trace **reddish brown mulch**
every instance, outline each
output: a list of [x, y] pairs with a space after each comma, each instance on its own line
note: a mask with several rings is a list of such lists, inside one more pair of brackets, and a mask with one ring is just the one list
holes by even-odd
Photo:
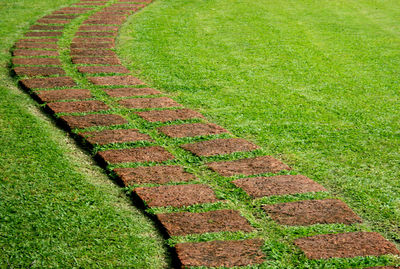
[[114, 25], [120, 25], [124, 23], [125, 21], [125, 19], [88, 19], [83, 22], [85, 24], [97, 24]]
[[76, 32], [75, 36], [80, 36], [97, 37], [102, 37], [111, 36], [115, 36], [118, 34], [115, 32]]
[[39, 78], [25, 79], [20, 81], [21, 84], [25, 87], [29, 89], [41, 88], [45, 88], [66, 87], [72, 87], [76, 85], [76, 84], [72, 78], [68, 77], [52, 77], [50, 78]]
[[285, 195], [301, 193], [313, 192], [326, 191], [324, 187], [312, 180], [304, 176], [300, 175], [278, 175], [280, 176], [267, 177], [245, 178], [239, 179], [232, 182], [238, 187], [243, 189], [247, 194], [253, 198], [257, 198], [266, 196], [281, 195]]
[[139, 109], [152, 108], [160, 108], [173, 107], [177, 107], [182, 106], [170, 98], [166, 97], [160, 97], [156, 98], [142, 98], [126, 99], [119, 101], [119, 104], [127, 108]]
[[79, 66], [78, 69], [79, 72], [84, 73], [92, 73], [90, 74], [97, 73], [129, 73], [129, 70], [127, 69], [123, 66]]
[[117, 65], [121, 64], [120, 60], [115, 56], [113, 57], [72, 57], [72, 62], [75, 64], [102, 64]]
[[291, 170], [288, 166], [280, 161], [270, 156], [263, 156], [254, 158], [244, 159], [234, 161], [216, 162], [208, 163], [207, 166], [212, 170], [218, 173], [223, 176], [227, 177], [237, 175], [254, 175], [264, 173], [276, 173], [282, 170]]
[[100, 2], [96, 3], [98, 2], [94, 3], [88, 2], [86, 3], [75, 3], [72, 5], [79, 6], [102, 6], [106, 4], [106, 2]]
[[188, 109], [179, 109], [177, 110], [170, 110], [154, 111], [150, 111], [136, 112], [137, 115], [150, 122], [164, 122], [178, 120], [184, 120], [198, 118], [205, 118], [201, 114], [195, 111]]
[[127, 76], [117, 76], [97, 77], [88, 77], [88, 80], [95, 85], [107, 86], [116, 85], [128, 85], [126, 86], [133, 85], [140, 85], [145, 84], [137, 78], [129, 75]]
[[49, 43], [30, 42], [29, 42], [17, 42], [15, 45], [16, 48], [25, 49], [37, 48], [40, 49], [58, 49], [58, 45], [57, 44]]
[[62, 15], [69, 14], [85, 14], [86, 12], [87, 11], [71, 10], [57, 10], [59, 11], [55, 11], [51, 14], [56, 14], [54, 15], [60, 14], [64, 14]]
[[105, 12], [134, 12], [138, 10], [138, 8], [124, 7], [117, 7], [109, 6], [111, 7], [107, 7], [102, 10]]
[[33, 30], [63, 30], [64, 28], [64, 26], [45, 25], [33, 25], [28, 29]]
[[151, 88], [119, 88], [115, 89], [109, 89], [103, 90], [111, 97], [123, 97], [138, 96], [153, 95], [162, 94], [159, 91]]
[[57, 15], [47, 15], [41, 18], [44, 19], [68, 19], [70, 20], [78, 17], [78, 15], [59, 15], [55, 14]]
[[61, 61], [59, 59], [51, 58], [13, 58], [12, 61], [14, 65], [56, 65], [60, 66], [61, 65]]
[[181, 145], [181, 149], [182, 148], [189, 151], [197, 156], [210, 156], [226, 154], [237, 152], [251, 151], [259, 148], [259, 147], [248, 141], [244, 139], [236, 138], [231, 138], [229, 139], [217, 139], [188, 144]]
[[66, 19], [41, 19], [37, 20], [37, 23], [46, 24], [66, 24], [70, 23], [70, 20]]
[[295, 239], [295, 245], [301, 249], [309, 259], [327, 259], [336, 257], [337, 258], [350, 258], [360, 256], [377, 256], [389, 254], [400, 255], [399, 251], [394, 244], [388, 241], [382, 236], [380, 234], [373, 232], [350, 232], [350, 233], [318, 235], [304, 238]]
[[191, 124], [187, 124], [173, 125], [164, 126], [157, 128], [160, 132], [170, 137], [177, 138], [187, 137], [191, 137], [207, 135], [213, 135], [223, 133], [227, 133], [228, 131], [221, 127], [215, 124], [211, 123], [195, 123]]
[[20, 39], [16, 42], [34, 42], [32, 43], [38, 42], [53, 43], [58, 42], [58, 39], [56, 38], [23, 38], [25, 39]]
[[95, 100], [91, 100], [89, 101], [85, 101], [63, 102], [59, 102], [51, 103], [47, 104], [47, 108], [53, 113], [67, 113], [88, 112], [92, 112], [108, 110], [109, 108], [106, 104], [100, 101]]
[[70, 55], [73, 56], [115, 56], [115, 52], [111, 50], [103, 49], [71, 49], [70, 51]]
[[99, 49], [103, 48], [104, 49], [108, 49], [115, 48], [115, 44], [113, 43], [84, 43], [80, 42], [78, 43], [71, 43], [71, 48], [75, 48], [90, 49]]
[[97, 155], [102, 162], [114, 164], [118, 163], [137, 162], [162, 162], [174, 159], [174, 156], [162, 147], [158, 146], [152, 146], [148, 147], [142, 147], [126, 149], [116, 150], [109, 150], [98, 152]]
[[72, 42], [81, 43], [100, 43], [104, 42], [113, 43], [115, 42], [115, 39], [110, 37], [94, 38], [85, 38], [75, 37], [77, 38], [73, 38]]
[[13, 51], [13, 56], [59, 56], [59, 55], [58, 51], [40, 50], [19, 49], [18, 49], [17, 49]]
[[58, 67], [15, 67], [14, 70], [15, 73], [20, 76], [26, 75], [29, 76], [41, 76], [60, 75], [65, 75], [65, 71], [62, 68]]
[[60, 117], [60, 120], [67, 126], [71, 129], [80, 128], [86, 128], [96, 126], [107, 126], [127, 124], [128, 122], [127, 120], [118, 115], [110, 114], [95, 114], [95, 115], [73, 116], [64, 116]]
[[25, 36], [30, 37], [50, 37], [61, 36], [62, 34], [62, 32], [27, 32], [25, 35]]
[[226, 231], [241, 231], [250, 232], [254, 230], [250, 225], [246, 218], [242, 217], [238, 211], [230, 210], [216, 210], [218, 211], [213, 211], [201, 213], [195, 213], [185, 212], [177, 213], [157, 214], [157, 218], [166, 230], [169, 236], [179, 236], [191, 234], [197, 234]]
[[38, 91], [34, 93], [39, 100], [44, 103], [45, 102], [50, 102], [64, 100], [81, 100], [91, 98], [92, 96], [89, 90], [83, 89], [67, 89], [63, 90], [56, 90]]
[[167, 165], [165, 166], [139, 167], [135, 168], [117, 168], [113, 170], [118, 176], [124, 184], [126, 186], [134, 184], [148, 183], [152, 183], [163, 184], [171, 182], [186, 182], [194, 179], [194, 175], [184, 171], [183, 167], [172, 165]]
[[179, 207], [205, 203], [213, 203], [219, 201], [216, 197], [213, 190], [209, 186], [205, 185], [195, 184], [189, 185], [162, 186], [156, 187], [149, 187], [135, 188], [134, 191], [141, 200], [145, 202], [147, 206], [152, 207], [163, 207], [168, 206]]
[[89, 19], [98, 19], [115, 20], [124, 20], [128, 17], [127, 16], [126, 14], [110, 13], [105, 14], [103, 13], [96, 13], [89, 17]]
[[111, 26], [93, 25], [83, 25], [79, 27], [80, 32], [81, 31], [118, 31], [119, 27], [115, 26]]
[[264, 205], [263, 208], [271, 217], [274, 220], [280, 224], [293, 226], [298, 225], [328, 224], [337, 223], [350, 224], [363, 221], [343, 202], [336, 199], [327, 199], [325, 200], [311, 200], [278, 204], [268, 205]]
[[93, 10], [93, 8], [77, 7], [65, 7], [58, 10], [62, 11], [66, 11], [64, 10], [73, 11], [84, 11], [86, 12], [90, 10]]
[[83, 132], [78, 135], [85, 138], [90, 144], [95, 145], [95, 144], [104, 145], [112, 143], [123, 143], [127, 142], [146, 141], [153, 141], [149, 135], [141, 133], [135, 129], [119, 129], [115, 130], [108, 130], [89, 132]]
[[215, 241], [195, 243], [178, 243], [175, 247], [178, 258], [182, 265], [182, 268], [186, 268], [194, 266], [217, 267], [225, 266], [224, 267], [244, 266], [249, 265], [260, 264], [264, 262], [265, 256], [261, 250], [264, 241], [260, 239], [247, 239], [249, 240], [235, 241]]

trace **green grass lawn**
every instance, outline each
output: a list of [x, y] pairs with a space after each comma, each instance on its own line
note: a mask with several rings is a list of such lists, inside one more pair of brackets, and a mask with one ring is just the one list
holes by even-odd
[[116, 267], [145, 268], [160, 268], [168, 265], [166, 249], [156, 227], [142, 212], [131, 205], [131, 201], [119, 187], [115, 186], [105, 174], [91, 160], [89, 156], [81, 152], [67, 135], [55, 127], [48, 117], [44, 116], [30, 97], [17, 88], [15, 79], [10, 77], [8, 66], [10, 62], [10, 48], [38, 18], [64, 5], [74, 2], [65, 0], [58, 1], [46, 0], [37, 1], [15, 0], [0, 0], [0, 32], [2, 39], [0, 47], [0, 268], [105, 268]]
[[178, 101], [205, 114], [209, 119], [227, 128], [236, 135], [253, 141], [262, 146], [262, 150], [276, 156], [292, 166], [296, 172], [306, 175], [328, 188], [330, 192], [344, 199], [364, 220], [366, 225], [400, 246], [400, 112], [400, 53], [400, 2], [388, 0], [350, 0], [326, 1], [300, 0], [296, 1], [242, 0], [158, 0], [131, 19], [122, 29], [118, 45], [118, 53], [131, 70], [140, 70], [139, 76], [157, 88], [167, 92]]

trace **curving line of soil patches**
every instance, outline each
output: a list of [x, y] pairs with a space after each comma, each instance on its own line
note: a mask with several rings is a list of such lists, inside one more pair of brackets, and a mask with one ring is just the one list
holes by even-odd
[[[219, 199], [210, 184], [200, 184], [195, 182], [197, 178], [182, 166], [165, 163], [180, 159], [159, 145], [133, 147], [132, 143], [143, 142], [156, 144], [157, 140], [150, 135], [126, 125], [134, 121], [111, 109], [146, 109], [135, 114], [149, 125], [161, 135], [174, 139], [196, 138], [201, 140], [180, 145], [181, 150], [189, 152], [198, 157], [207, 157], [254, 151], [259, 146], [240, 138], [215, 138], [221, 134], [231, 136], [227, 130], [215, 124], [207, 122], [201, 113], [185, 108], [173, 109], [182, 105], [169, 98], [157, 96], [162, 93], [154, 88], [142, 87], [145, 83], [130, 74], [129, 70], [123, 66], [113, 50], [118, 29], [126, 21], [127, 17], [149, 4], [152, 0], [123, 0], [117, 1], [82, 0], [69, 7], [62, 8], [36, 21], [22, 39], [16, 42], [12, 61], [15, 74], [22, 77], [19, 83], [38, 101], [45, 104], [48, 111], [55, 114], [79, 113], [79, 115], [61, 115], [58, 120], [67, 130], [82, 129], [93, 127], [106, 129], [95, 131], [77, 130], [78, 138], [85, 141], [91, 148], [121, 144], [126, 148], [99, 150], [95, 156], [104, 166], [134, 163], [138, 167], [116, 167], [112, 171], [124, 186], [134, 185], [133, 194], [146, 206], [152, 208], [174, 207], [182, 212], [157, 214], [156, 219], [170, 237], [177, 236], [232, 231], [250, 233], [256, 230], [239, 210], [214, 210], [197, 213], [185, 211], [185, 207], [208, 203], [224, 203], [224, 199]], [[262, 237], [256, 239], [211, 241], [197, 243], [189, 242], [180, 243], [175, 246], [176, 255], [182, 267], [198, 266], [215, 267], [223, 266], [228, 267], [261, 264], [267, 259], [261, 249], [264, 244]], [[327, 259], [335, 257], [349, 257], [392, 254], [400, 254], [394, 245], [377, 233], [357, 232], [356, 233], [326, 234], [296, 239], [294, 243], [310, 259]], [[290, 226], [302, 226], [329, 223], [339, 223], [350, 224], [362, 221], [343, 201], [335, 199], [324, 199], [262, 205], [264, 212], [277, 223]], [[277, 175], [270, 177], [258, 177], [242, 178], [232, 181], [233, 185], [241, 189], [252, 199], [265, 197], [327, 191], [324, 187], [302, 175]], [[209, 162], [204, 165], [198, 160], [192, 165], [206, 167], [221, 177], [244, 176], [253, 176], [265, 173], [277, 173], [284, 170], [290, 170], [289, 166], [271, 156], [259, 156], [228, 161]], [[97, 99], [91, 90], [78, 88], [75, 80], [67, 75], [60, 62], [57, 42], [67, 23], [84, 14], [95, 10], [79, 27], [72, 41], [70, 49], [71, 63], [92, 84], [90, 88], [102, 91], [113, 105]], [[158, 186], [139, 186], [150, 183]], [[188, 120], [201, 121], [194, 124]], [[169, 125], [157, 126], [164, 123]]]

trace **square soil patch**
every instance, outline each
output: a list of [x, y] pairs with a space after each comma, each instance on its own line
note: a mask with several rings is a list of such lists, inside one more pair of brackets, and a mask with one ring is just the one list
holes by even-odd
[[104, 163], [112, 163], [110, 164], [133, 162], [131, 163], [140, 162], [162, 162], [174, 159], [174, 156], [163, 148], [159, 146], [152, 146], [150, 147], [142, 147], [126, 149], [116, 150], [110, 150], [102, 151], [97, 153], [97, 157]]
[[234, 161], [216, 162], [208, 163], [207, 166], [212, 170], [223, 176], [228, 177], [236, 175], [253, 175], [265, 173], [276, 173], [283, 170], [291, 170], [288, 166], [280, 161], [270, 156], [264, 156], [255, 158], [243, 159]]
[[162, 94], [159, 91], [151, 88], [118, 88], [116, 89], [105, 89], [106, 94], [110, 96], [111, 97], [125, 97], [138, 96], [155, 95]]
[[111, 25], [120, 25], [124, 23], [125, 21], [125, 19], [88, 19], [83, 22], [85, 24], [94, 24]]
[[196, 213], [184, 212], [178, 213], [158, 214], [157, 217], [160, 222], [167, 232], [169, 236], [179, 236], [191, 234], [197, 234], [226, 231], [241, 231], [250, 232], [254, 230], [250, 225], [246, 218], [242, 217], [238, 211], [230, 210], [219, 210], [217, 211], [213, 211], [201, 213]]
[[119, 129], [115, 130], [108, 130], [89, 132], [84, 132], [79, 134], [80, 136], [85, 138], [90, 144], [94, 145], [96, 144], [100, 145], [104, 145], [112, 143], [124, 143], [128, 142], [147, 141], [153, 141], [149, 135], [141, 133], [135, 129]]
[[73, 116], [64, 116], [60, 117], [60, 120], [67, 126], [71, 129], [80, 128], [86, 128], [96, 126], [107, 126], [127, 124], [128, 122], [127, 120], [118, 115], [110, 114], [93, 114], [95, 115]]
[[164, 126], [157, 128], [160, 132], [170, 137], [175, 138], [192, 137], [199, 136], [212, 135], [224, 133], [228, 133], [228, 131], [221, 127], [215, 124], [211, 123], [194, 123], [192, 124], [188, 124], [172, 125]]
[[116, 65], [120, 65], [121, 63], [119, 59], [115, 56], [113, 57], [72, 57], [72, 62], [75, 64], [103, 64]]
[[127, 108], [137, 109], [156, 108], [177, 107], [182, 106], [173, 100], [167, 97], [160, 97], [158, 98], [144, 98], [126, 99], [119, 101], [119, 104]]
[[51, 58], [14, 58], [13, 57], [12, 62], [14, 65], [55, 65], [59, 66], [61, 65], [61, 61], [59, 59]]
[[69, 15], [57, 14], [53, 15], [55, 14], [51, 15], [47, 15], [41, 18], [44, 19], [62, 19], [71, 20], [78, 17], [78, 15]]
[[59, 55], [58, 51], [42, 50], [38, 50], [20, 49], [15, 49], [13, 52], [13, 56], [59, 56]]
[[129, 73], [129, 70], [122, 66], [79, 66], [78, 69], [79, 72], [84, 73], [92, 73], [90, 74], [99, 73]]
[[307, 258], [312, 259], [346, 258], [351, 258], [361, 256], [378, 256], [390, 254], [396, 255], [400, 255], [400, 253], [394, 244], [386, 240], [384, 237], [377, 233], [373, 232], [350, 232], [352, 233], [332, 234], [318, 235], [310, 237], [295, 239], [295, 245], [297, 246], [304, 252]]
[[58, 49], [58, 45], [57, 44], [49, 43], [30, 42], [29, 42], [18, 42], [15, 44], [15, 48], [24, 49]]
[[92, 25], [83, 25], [79, 27], [80, 32], [81, 31], [118, 31], [119, 27], [115, 26], [110, 26]]
[[253, 198], [258, 198], [266, 196], [282, 195], [286, 195], [302, 193], [326, 191], [324, 187], [312, 180], [304, 176], [300, 175], [278, 175], [280, 176], [267, 177], [245, 178], [239, 179], [232, 182], [238, 187], [243, 189], [247, 194]]
[[115, 36], [118, 34], [115, 32], [78, 32], [74, 35], [76, 36], [80, 36], [97, 37], [104, 37], [111, 36]]
[[165, 122], [177, 120], [183, 120], [199, 118], [205, 118], [201, 114], [195, 111], [188, 109], [179, 109], [177, 110], [170, 110], [154, 111], [150, 111], [136, 112], [137, 115], [150, 122]]
[[39, 42], [46, 43], [54, 43], [58, 42], [58, 39], [56, 38], [25, 38], [23, 39], [19, 39], [18, 42], [30, 42], [35, 43]]
[[14, 71], [18, 76], [25, 76], [23, 75], [30, 76], [41, 76], [60, 75], [65, 75], [65, 72], [62, 68], [58, 67], [16, 67], [15, 66]]
[[67, 89], [65, 90], [56, 90], [38, 91], [34, 93], [41, 103], [50, 102], [64, 100], [81, 100], [91, 98], [92, 96], [89, 90], [83, 89]]
[[30, 28], [30, 30], [48, 30], [52, 31], [57, 30], [63, 30], [64, 28], [64, 26], [47, 25], [32, 25]]
[[75, 38], [71, 41], [74, 42], [91, 43], [100, 43], [104, 42], [115, 43], [115, 39], [110, 37], [104, 37], [100, 38]]
[[66, 87], [72, 87], [76, 85], [72, 78], [68, 77], [53, 77], [49, 78], [41, 78], [25, 79], [20, 81], [23, 86], [24, 87], [30, 89], [41, 88], [45, 88]]
[[28, 32], [24, 35], [27, 37], [52, 37], [61, 36], [62, 34], [62, 32]]
[[343, 202], [336, 199], [328, 199], [324, 200], [311, 200], [278, 204], [270, 205], [264, 205], [263, 208], [271, 217], [274, 220], [280, 224], [292, 226], [298, 225], [303, 226], [317, 224], [326, 224], [339, 223], [348, 224], [357, 223], [363, 221]]
[[236, 138], [232, 138], [230, 139], [217, 139], [188, 144], [181, 145], [181, 149], [182, 148], [189, 151], [197, 156], [206, 156], [204, 157], [210, 156], [226, 154], [237, 152], [251, 151], [260, 148], [252, 143], [251, 143], [244, 139]]
[[167, 165], [165, 166], [139, 167], [135, 168], [117, 168], [113, 170], [123, 182], [125, 186], [128, 186], [134, 184], [150, 183], [163, 184], [171, 182], [186, 182], [191, 180], [195, 178], [194, 175], [184, 171], [183, 167], [172, 165]]
[[92, 100], [88, 101], [84, 101], [66, 102], [59, 102], [51, 103], [47, 104], [47, 108], [53, 113], [70, 113], [87, 112], [91, 112], [108, 110], [109, 108], [106, 104], [100, 101]]
[[71, 49], [70, 54], [72, 56], [115, 56], [115, 52], [111, 50], [105, 49]]
[[117, 85], [121, 85], [121, 86], [125, 85], [129, 86], [130, 85], [139, 85], [144, 84], [143, 82], [136, 78], [132, 76], [109, 76], [107, 77], [88, 77], [88, 80], [94, 84], [95, 85], [106, 86]]
[[178, 258], [182, 265], [182, 268], [187, 268], [195, 266], [214, 267], [230, 267], [252, 265], [264, 263], [265, 257], [261, 249], [264, 243], [262, 239], [247, 239], [249, 240], [233, 241], [215, 241], [195, 243], [180, 243], [175, 246], [175, 248]]
[[41, 18], [43, 19], [39, 19], [35, 22], [39, 23], [44, 24], [67, 24], [71, 22], [69, 19], [49, 19]]
[[115, 44], [113, 43], [86, 43], [80, 42], [78, 43], [71, 43], [71, 48], [76, 49], [80, 48], [83, 49], [108, 49], [115, 48]]
[[220, 201], [216, 197], [213, 190], [206, 185], [196, 184], [192, 185], [179, 185], [169, 186], [149, 187], [137, 188], [133, 190], [139, 198], [146, 203], [147, 207], [164, 207], [168, 206], [179, 207], [205, 203], [212, 203]]

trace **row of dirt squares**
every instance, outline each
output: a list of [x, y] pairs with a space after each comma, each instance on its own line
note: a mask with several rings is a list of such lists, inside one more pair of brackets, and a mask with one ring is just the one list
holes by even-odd
[[[217, 198], [213, 189], [204, 184], [189, 184], [196, 177], [180, 166], [159, 164], [154, 166], [141, 166], [134, 168], [115, 168], [113, 172], [125, 186], [149, 183], [162, 185], [158, 187], [139, 187], [134, 189], [134, 195], [149, 207], [179, 207], [207, 203], [225, 202]], [[80, 73], [130, 73], [121, 63], [113, 51], [108, 49], [114, 48], [114, 38], [105, 36], [115, 36], [118, 26], [132, 13], [145, 5], [129, 4], [122, 2], [150, 3], [149, 1], [124, 1], [105, 8], [85, 21], [71, 44], [72, 63], [77, 64], [113, 65], [115, 66], [78, 66]], [[182, 266], [238, 266], [262, 263], [266, 259], [261, 249], [264, 242], [260, 239], [176, 244], [175, 250]], [[311, 259], [325, 259], [333, 257], [348, 257], [390, 254], [400, 254], [395, 246], [376, 233], [350, 233], [321, 235], [296, 239], [295, 244]], [[326, 199], [267, 205], [263, 206], [264, 211], [276, 222], [286, 225], [310, 225], [318, 223], [356, 223], [362, 221], [345, 203], [336, 199]], [[76, 87], [75, 82], [70, 77], [27, 78], [21, 81], [22, 86], [29, 89], [51, 89], [32, 92], [36, 99], [47, 104], [47, 108], [54, 113], [94, 112], [109, 110], [108, 105], [96, 100], [85, 100], [93, 97], [88, 89], [72, 89], [52, 90], [58, 87]], [[170, 236], [227, 231], [251, 232], [255, 230], [247, 220], [236, 210], [216, 210], [202, 213], [187, 212], [158, 214], [157, 219]], [[270, 177], [242, 178], [231, 182], [253, 198], [269, 196], [326, 191], [322, 186], [307, 177], [296, 175], [282, 175]], [[224, 177], [243, 175], [248, 176], [266, 173], [276, 173], [291, 168], [269, 155], [232, 161], [222, 161], [205, 164], [213, 171]], [[117, 164], [127, 162], [165, 162], [175, 158], [171, 153], [158, 146], [99, 151], [95, 157], [105, 164]], [[239, 138], [213, 139], [180, 146], [195, 155], [202, 157], [256, 150], [258, 146]], [[78, 136], [93, 146], [120, 143], [143, 141], [154, 142], [150, 136], [135, 129], [116, 129], [90, 132], [80, 132]], [[57, 38], [44, 38], [50, 36], [59, 36], [61, 32], [29, 32], [27, 36], [42, 37], [34, 39], [28, 38], [17, 43], [13, 56], [57, 56], [58, 52], [38, 49], [57, 49]], [[106, 2], [83, 0], [74, 7], [63, 8], [39, 20], [40, 25], [31, 26], [31, 30], [42, 31], [61, 31], [64, 27], [52, 24], [65, 24], [77, 16], [93, 9], [79, 6], [103, 6]], [[159, 132], [171, 138], [191, 137], [229, 133], [223, 127], [210, 123], [187, 123], [158, 127]], [[61, 116], [60, 120], [70, 129], [104, 126], [123, 125], [129, 122], [118, 114], [90, 114], [81, 116]], [[148, 122], [163, 122], [192, 119], [205, 119], [201, 114], [192, 110], [182, 109], [154, 110], [135, 113]], [[117, 102], [124, 107], [138, 109], [180, 107], [178, 103], [166, 97], [125, 99]], [[87, 78], [90, 82], [99, 86], [129, 86], [144, 85], [141, 81], [130, 75]], [[112, 98], [159, 95], [159, 91], [149, 88], [124, 88], [102, 89]], [[13, 69], [18, 75], [35, 76], [66, 75], [60, 67], [30, 67], [24, 66]], [[62, 65], [57, 58], [14, 58], [13, 63], [19, 65]], [[180, 183], [184, 185], [164, 185], [172, 182]], [[57, 102], [76, 99], [82, 101]]]

